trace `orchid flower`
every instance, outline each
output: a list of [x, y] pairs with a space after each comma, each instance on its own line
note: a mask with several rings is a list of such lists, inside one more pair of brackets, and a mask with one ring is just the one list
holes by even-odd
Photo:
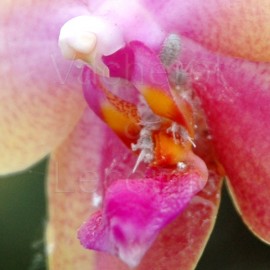
[[270, 243], [270, 195], [270, 139], [268, 135], [270, 127], [269, 56], [270, 3], [265, 0], [257, 1], [253, 0], [165, 1], [131, 0], [89, 1], [5, 1], [1, 3], [1, 67], [0, 71], [1, 91], [0, 107], [1, 135], [0, 173], [5, 174], [24, 170], [51, 152], [48, 181], [49, 221], [47, 231], [47, 249], [50, 269], [153, 269], [194, 269], [212, 230], [220, 201], [220, 190], [224, 176], [237, 209], [250, 230], [263, 241]]

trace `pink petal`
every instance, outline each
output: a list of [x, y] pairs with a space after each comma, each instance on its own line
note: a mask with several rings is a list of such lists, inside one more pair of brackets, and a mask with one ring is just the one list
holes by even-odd
[[154, 14], [152, 12], [151, 8], [147, 8], [144, 3], [140, 1], [134, 0], [128, 2], [128, 4], [126, 0], [111, 0], [107, 1], [99, 1], [103, 3], [94, 6], [93, 13], [94, 15], [104, 17], [118, 27], [122, 32], [124, 37], [127, 42], [135, 40], [143, 41], [146, 45], [155, 50], [159, 49], [167, 33], [160, 27], [160, 22], [158, 17]]
[[244, 220], [253, 232], [265, 241], [270, 242], [270, 138], [269, 134], [270, 126], [270, 96], [269, 85], [270, 65], [267, 63], [258, 63], [225, 57], [221, 55], [215, 55], [207, 51], [201, 47], [187, 40], [183, 40], [184, 44], [184, 49], [181, 61], [182, 60], [185, 67], [190, 73], [194, 86], [202, 100], [202, 104], [205, 110], [216, 147], [217, 153], [229, 177], [229, 182], [235, 202]]
[[26, 2], [22, 5], [21, 1], [5, 2], [1, 4], [0, 13], [1, 41], [0, 52], [1, 58], [0, 79], [1, 83], [0, 114], [1, 129], [0, 134], [0, 173], [4, 174], [23, 169], [42, 158], [60, 143], [74, 127], [81, 115], [85, 104], [80, 89], [80, 70], [76, 68], [72, 62], [64, 61], [60, 53], [57, 43], [60, 28], [64, 22], [73, 16], [87, 13], [87, 7], [75, 0], [67, 2], [61, 0], [57, 1], [38, 2], [34, 4]]
[[[168, 269], [175, 270], [179, 269], [184, 270], [194, 269], [200, 257], [204, 247], [212, 230], [218, 209], [220, 196], [221, 179], [216, 173], [212, 172], [205, 188], [193, 198], [188, 207], [177, 219], [162, 230], [161, 234], [160, 234], [144, 257], [140, 265], [134, 269], [138, 270], [159, 269]], [[120, 270], [126, 270], [131, 269], [115, 257], [101, 253], [97, 253], [97, 265], [95, 269]]]
[[79, 232], [79, 239], [86, 248], [93, 249], [100, 251], [105, 251], [118, 256], [131, 267], [137, 266], [148, 249], [156, 238], [161, 229], [177, 217], [186, 207], [188, 203], [196, 193], [202, 189], [205, 184], [207, 179], [206, 168], [201, 172], [201, 168], [197, 168], [196, 160], [192, 159], [191, 164], [187, 164], [188, 169], [184, 172], [167, 169], [150, 169], [144, 179], [119, 179], [106, 190], [102, 211], [94, 214], [82, 227]]
[[91, 203], [92, 196], [96, 192], [100, 174], [100, 162], [107, 130], [103, 123], [90, 110], [86, 110], [83, 117], [75, 129], [58, 149], [53, 154], [50, 162], [49, 185], [48, 195], [49, 203], [49, 221], [47, 231], [47, 248], [49, 259], [49, 269], [53, 270], [66, 269], [90, 269], [94, 263], [93, 252], [84, 250], [77, 239], [77, 230], [82, 223], [94, 209]]
[[176, 0], [162, 1], [158, 1], [144, 0], [143, 2], [146, 8], [150, 10], [157, 17], [159, 22], [163, 27], [167, 33], [179, 33], [201, 44], [211, 50], [238, 57], [259, 61], [269, 61], [270, 57], [270, 12], [270, 2], [267, 0], [236, 0], [212, 0], [204, 1], [198, 0], [180, 1]]

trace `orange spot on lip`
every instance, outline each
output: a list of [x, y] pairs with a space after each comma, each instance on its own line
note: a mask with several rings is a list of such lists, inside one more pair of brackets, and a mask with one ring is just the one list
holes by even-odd
[[141, 128], [139, 124], [140, 122], [140, 117], [136, 105], [120, 98], [112, 93], [99, 81], [97, 83], [102, 92], [103, 92], [104, 96], [101, 106], [101, 111], [103, 120], [107, 123], [110, 128], [115, 132], [128, 147], [133, 143], [137, 141], [139, 134]]
[[186, 157], [189, 151], [191, 151], [192, 145], [188, 142], [175, 142], [173, 137], [163, 131], [159, 132], [157, 132], [153, 134], [153, 138], [155, 143], [155, 150], [154, 148], [155, 155], [155, 159], [153, 163], [153, 165], [158, 166], [170, 166], [175, 165], [179, 162], [185, 160]]
[[132, 142], [133, 143], [137, 141], [139, 135], [140, 129], [141, 129], [139, 125], [134, 122], [124, 113], [115, 109], [111, 104], [107, 103], [108, 104], [102, 106], [102, 112], [104, 120], [110, 127], [121, 139], [129, 148]]
[[116, 96], [106, 89], [103, 89], [104, 92], [109, 103], [120, 113], [124, 115], [129, 118], [131, 119], [129, 120], [135, 122], [139, 123], [140, 122], [140, 118], [138, 112], [137, 107], [133, 104], [124, 100], [123, 100]]
[[155, 114], [169, 119], [185, 127], [188, 131], [191, 137], [194, 137], [192, 108], [188, 102], [181, 98], [177, 99], [177, 104], [171, 95], [168, 94], [161, 89], [150, 87], [146, 87], [142, 89], [142, 93], [149, 106]]

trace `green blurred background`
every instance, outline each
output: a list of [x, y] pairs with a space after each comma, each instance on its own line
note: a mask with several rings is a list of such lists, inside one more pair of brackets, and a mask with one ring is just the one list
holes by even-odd
[[[46, 202], [45, 173], [47, 165], [47, 160], [45, 160], [24, 173], [0, 178], [0, 270], [45, 270], [43, 231], [46, 223]], [[270, 247], [255, 238], [246, 228], [235, 211], [228, 195], [224, 187], [223, 191], [221, 207], [215, 228], [207, 247], [199, 264], [195, 270], [270, 270]]]

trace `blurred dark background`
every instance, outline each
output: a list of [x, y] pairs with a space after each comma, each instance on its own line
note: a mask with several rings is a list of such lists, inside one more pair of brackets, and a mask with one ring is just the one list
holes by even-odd
[[[24, 173], [0, 178], [0, 270], [46, 270], [45, 266], [43, 232], [46, 222], [45, 173], [47, 165], [47, 159]], [[225, 188], [223, 188], [222, 201], [216, 226], [205, 251], [196, 269], [197, 270], [270, 270], [270, 247], [258, 240], [248, 231], [235, 211]]]

